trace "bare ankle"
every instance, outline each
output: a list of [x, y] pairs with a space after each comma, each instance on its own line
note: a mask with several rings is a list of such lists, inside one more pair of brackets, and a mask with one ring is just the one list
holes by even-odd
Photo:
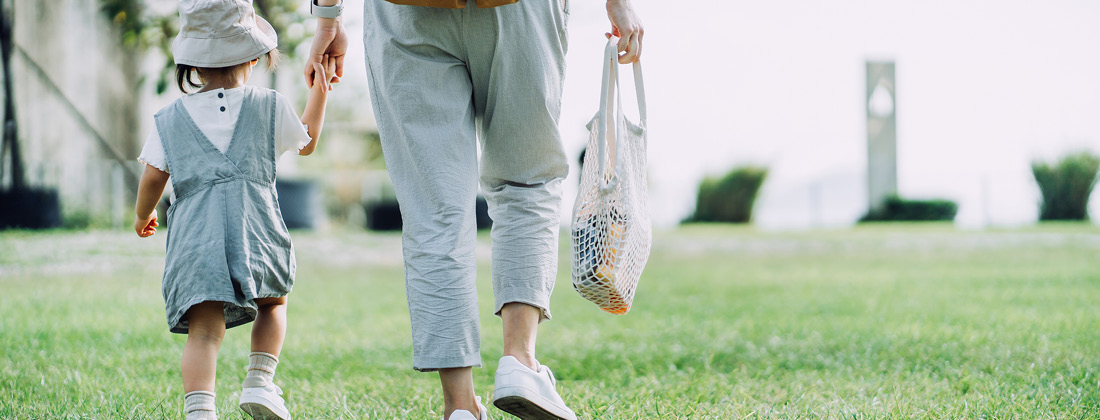
[[469, 401], [464, 401], [460, 403], [456, 402], [455, 406], [448, 406], [445, 404], [444, 410], [446, 419], [450, 419], [454, 411], [459, 410], [465, 410], [471, 413], [477, 418], [481, 418], [481, 414], [477, 404], [476, 398]]
[[515, 358], [522, 364], [534, 371], [538, 371], [538, 363], [533, 354], [526, 352], [510, 352], [506, 351], [505, 354], [507, 356], [511, 356]]

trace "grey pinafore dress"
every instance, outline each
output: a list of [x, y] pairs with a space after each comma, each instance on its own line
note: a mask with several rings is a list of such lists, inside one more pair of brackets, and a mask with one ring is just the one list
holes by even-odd
[[290, 236], [282, 219], [275, 188], [275, 139], [276, 93], [267, 89], [245, 87], [241, 110], [227, 151], [223, 154], [204, 136], [179, 99], [155, 115], [156, 128], [161, 138], [176, 198], [167, 213], [167, 252], [162, 287], [170, 330], [175, 333], [188, 333], [188, 324], [185, 314], [190, 307], [204, 301], [223, 301], [226, 329], [253, 321], [257, 312], [256, 298], [286, 296], [292, 288], [296, 264]]

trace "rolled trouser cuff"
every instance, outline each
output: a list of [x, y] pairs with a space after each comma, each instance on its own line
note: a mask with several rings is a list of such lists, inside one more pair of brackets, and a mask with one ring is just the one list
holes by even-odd
[[503, 185], [485, 189], [490, 213], [494, 221], [492, 235], [492, 271], [495, 302], [495, 313], [499, 315], [503, 305], [513, 302], [524, 303], [541, 309], [540, 322], [550, 318], [550, 300], [557, 275], [560, 226], [560, 178], [553, 178], [548, 182], [529, 185]]
[[480, 352], [473, 354], [466, 354], [454, 357], [447, 357], [443, 358], [435, 357], [419, 357], [414, 354], [414, 369], [421, 372], [433, 372], [441, 369], [471, 367], [482, 367]]
[[528, 305], [540, 309], [540, 323], [551, 318], [550, 305], [550, 295], [538, 294], [533, 295], [529, 289], [520, 287], [510, 287], [501, 289], [496, 292], [494, 314], [500, 316], [504, 306], [509, 303], [519, 303]]

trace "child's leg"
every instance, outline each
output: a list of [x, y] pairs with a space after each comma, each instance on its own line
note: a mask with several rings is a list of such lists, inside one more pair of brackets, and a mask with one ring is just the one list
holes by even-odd
[[251, 340], [251, 351], [248, 370], [244, 384], [244, 388], [255, 387], [264, 387], [272, 383], [280, 352], [284, 341], [286, 328], [286, 311], [287, 297], [265, 298], [256, 299], [257, 307], [257, 317], [253, 325]]
[[214, 391], [216, 369], [217, 353], [225, 333], [225, 323], [223, 303], [214, 301], [206, 301], [191, 307], [187, 313], [189, 331], [182, 358], [182, 372], [185, 394], [194, 391]]
[[182, 358], [182, 375], [184, 384], [187, 419], [216, 419], [216, 408], [214, 397], [217, 352], [225, 332], [223, 302], [207, 301], [191, 307], [187, 313], [189, 331]]
[[286, 330], [286, 319], [287, 297], [277, 298], [260, 298], [256, 300], [258, 314], [253, 326], [251, 336], [251, 351], [267, 353], [277, 357], [280, 353], [284, 341]]
[[289, 419], [289, 413], [281, 396], [281, 389], [272, 383], [286, 332], [286, 297], [256, 299], [258, 315], [253, 324], [251, 350], [247, 374], [244, 381], [240, 401], [240, 408], [254, 419]]

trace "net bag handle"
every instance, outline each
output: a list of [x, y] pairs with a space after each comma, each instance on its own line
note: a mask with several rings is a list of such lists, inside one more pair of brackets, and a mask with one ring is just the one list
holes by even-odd
[[[618, 82], [618, 37], [610, 37], [605, 47], [601, 87], [601, 98], [598, 116], [597, 138], [599, 169], [601, 186], [600, 190], [602, 194], [607, 194], [614, 190], [619, 181], [619, 172], [622, 165], [621, 156], [616, 147], [610, 143], [618, 142], [617, 125], [618, 118], [609, 118], [609, 111], [614, 110], [616, 116], [621, 116], [622, 112], [621, 97], [621, 89]], [[640, 60], [636, 60], [632, 65], [641, 126], [646, 127], [647, 117], [645, 95]], [[609, 147], [615, 149], [614, 156], [613, 173], [609, 174], [606, 167], [608, 160]]]

